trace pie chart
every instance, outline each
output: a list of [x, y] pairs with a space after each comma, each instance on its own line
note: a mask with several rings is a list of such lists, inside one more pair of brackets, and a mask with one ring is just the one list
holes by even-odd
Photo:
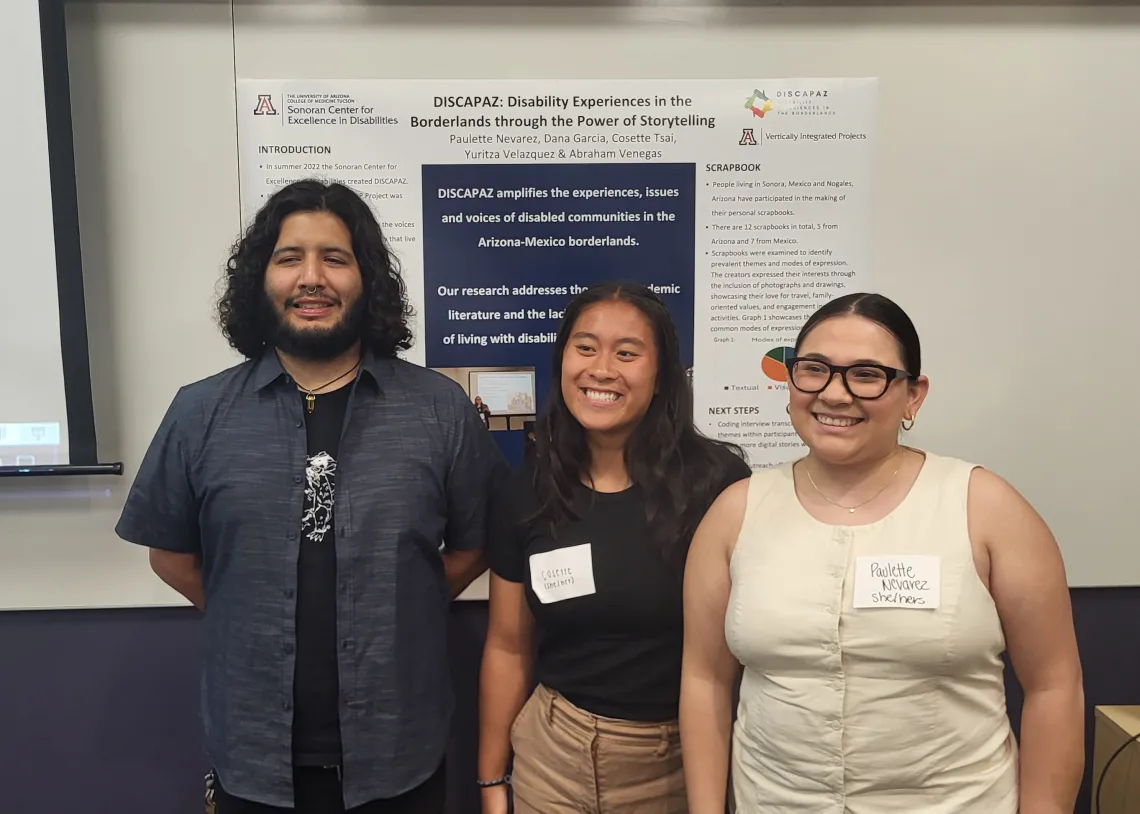
[[762, 372], [771, 380], [778, 382], [786, 382], [788, 378], [786, 360], [794, 356], [794, 348], [786, 347], [777, 347], [767, 352], [761, 361]]

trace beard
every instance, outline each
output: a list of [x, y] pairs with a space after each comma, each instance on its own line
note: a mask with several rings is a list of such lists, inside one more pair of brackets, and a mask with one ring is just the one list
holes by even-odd
[[357, 297], [348, 307], [334, 325], [327, 327], [299, 328], [289, 323], [286, 316], [289, 305], [284, 306], [284, 310], [279, 309], [272, 303], [267, 295], [262, 296], [262, 317], [268, 344], [288, 355], [307, 360], [318, 361], [333, 359], [346, 353], [354, 344], [362, 339], [366, 318], [366, 305], [363, 297]]

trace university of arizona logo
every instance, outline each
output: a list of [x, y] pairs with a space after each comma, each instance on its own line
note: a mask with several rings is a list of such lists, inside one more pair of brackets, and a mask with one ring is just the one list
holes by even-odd
[[258, 94], [258, 102], [253, 112], [256, 115], [278, 115], [273, 103], [271, 94]]

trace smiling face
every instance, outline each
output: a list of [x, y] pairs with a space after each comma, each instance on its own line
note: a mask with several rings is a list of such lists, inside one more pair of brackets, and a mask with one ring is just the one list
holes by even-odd
[[309, 358], [329, 358], [344, 352], [358, 339], [363, 315], [362, 276], [354, 254], [351, 236], [345, 224], [336, 216], [327, 212], [297, 212], [283, 219], [277, 242], [265, 273], [265, 292], [276, 322], [275, 344], [286, 353]]
[[648, 410], [655, 393], [658, 367], [658, 353], [652, 325], [637, 307], [623, 301], [607, 301], [594, 304], [583, 310], [572, 327], [561, 361], [561, 392], [568, 409], [589, 435], [626, 438]]
[[[900, 422], [915, 417], [928, 389], [928, 382], [923, 375], [911, 383], [906, 378], [890, 381], [880, 398], [855, 398], [845, 385], [842, 376], [836, 374], [820, 393], [806, 393], [789, 384], [789, 412], [796, 432], [817, 458], [836, 465], [864, 462], [889, 455], [897, 445]], [[825, 319], [808, 333], [796, 354], [798, 358], [810, 357], [836, 365], [867, 363], [905, 369], [899, 343], [892, 333], [878, 323], [860, 316], [845, 315]], [[868, 368], [864, 372], [850, 371], [847, 377], [856, 393], [872, 395], [883, 388], [870, 382], [875, 373]]]

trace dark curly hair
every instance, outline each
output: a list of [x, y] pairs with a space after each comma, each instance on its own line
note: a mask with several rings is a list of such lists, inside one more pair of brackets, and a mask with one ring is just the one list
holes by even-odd
[[345, 224], [352, 238], [352, 246], [362, 277], [363, 324], [361, 331], [362, 344], [377, 356], [390, 357], [411, 347], [413, 339], [408, 323], [413, 314], [398, 264], [370, 207], [359, 195], [340, 183], [326, 184], [317, 180], [301, 180], [284, 187], [269, 198], [232, 250], [226, 266], [225, 287], [218, 301], [218, 323], [230, 345], [248, 359], [258, 358], [272, 341], [275, 331], [272, 312], [265, 307], [264, 277], [285, 217], [298, 212], [325, 212], [335, 215]]
[[646, 286], [629, 283], [605, 283], [577, 295], [568, 305], [556, 336], [552, 362], [554, 379], [548, 401], [536, 424], [533, 470], [538, 509], [534, 518], [548, 522], [553, 532], [578, 516], [575, 498], [590, 470], [590, 452], [586, 432], [567, 406], [561, 387], [562, 358], [574, 326], [584, 309], [601, 302], [623, 302], [638, 308], [652, 327], [658, 355], [656, 391], [646, 412], [629, 437], [624, 450], [625, 465], [632, 482], [644, 491], [648, 530], [668, 564], [682, 568], [689, 542], [702, 518], [732, 473], [731, 455], [747, 460], [739, 446], [707, 437], [695, 427], [691, 385], [681, 357], [677, 334], [665, 303]]

